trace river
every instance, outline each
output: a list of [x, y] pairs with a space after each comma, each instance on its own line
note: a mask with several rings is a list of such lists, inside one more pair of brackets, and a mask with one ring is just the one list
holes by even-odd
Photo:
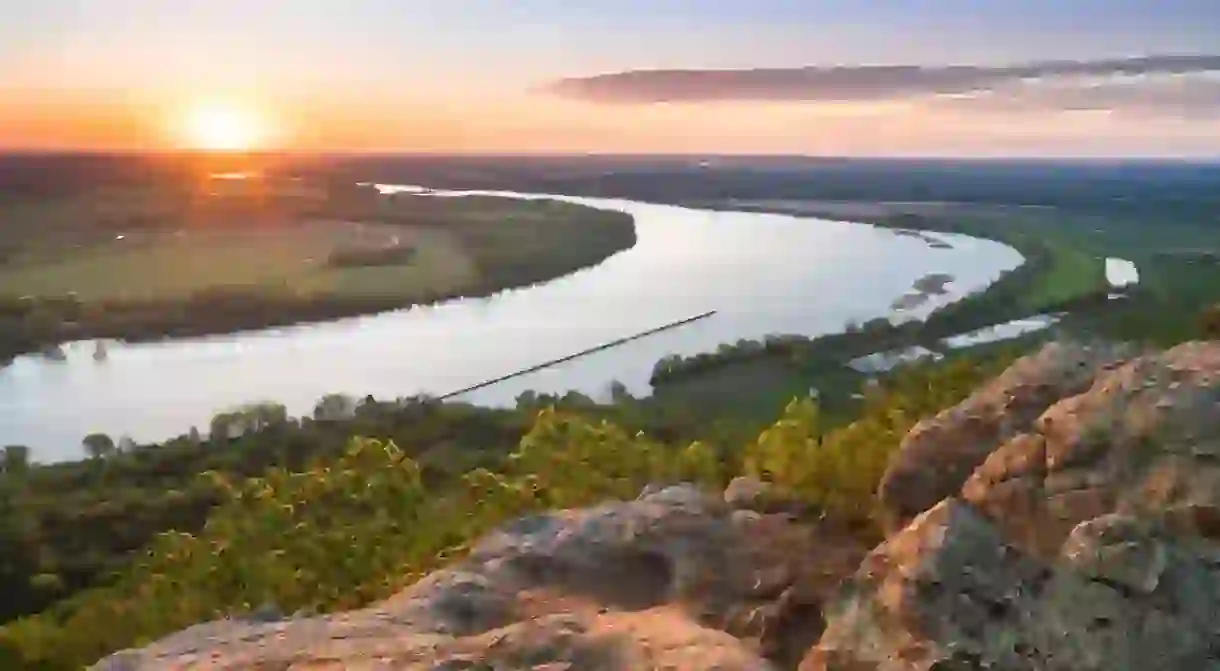
[[718, 344], [775, 333], [819, 334], [841, 330], [846, 322], [891, 315], [891, 303], [929, 273], [952, 275], [947, 295], [937, 296], [912, 312], [920, 314], [986, 285], [1022, 260], [1018, 252], [997, 242], [937, 233], [949, 248], [866, 225], [797, 218], [786, 215], [698, 210], [624, 200], [551, 196], [557, 199], [631, 213], [637, 225], [638, 244], [593, 267], [538, 286], [472, 299], [330, 322], [229, 335], [135, 344], [109, 343], [105, 360], [94, 360], [94, 342], [69, 343], [60, 362], [37, 355], [20, 357], [0, 372], [0, 444], [28, 444], [39, 462], [79, 458], [81, 437], [95, 431], [151, 442], [184, 433], [193, 425], [205, 431], [212, 414], [251, 401], [272, 400], [284, 403], [293, 415], [308, 414], [322, 395], [335, 392], [389, 399], [420, 393], [441, 394], [675, 320], [714, 310], [711, 318], [474, 392], [462, 398], [479, 404], [510, 404], [523, 390], [562, 392], [573, 389], [601, 397], [614, 379], [645, 395], [652, 366], [661, 356], [714, 350]]

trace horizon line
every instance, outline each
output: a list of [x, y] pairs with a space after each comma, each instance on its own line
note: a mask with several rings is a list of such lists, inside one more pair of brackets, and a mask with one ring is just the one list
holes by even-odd
[[543, 152], [418, 151], [398, 149], [372, 150], [310, 150], [272, 149], [227, 153], [185, 149], [87, 148], [0, 148], [0, 158], [27, 157], [143, 157], [236, 159], [282, 157], [307, 158], [565, 158], [716, 159], [736, 160], [745, 159], [790, 159], [843, 162], [852, 161], [950, 161], [973, 162], [1120, 162], [1124, 161], [1174, 163], [1220, 163], [1220, 154], [1211, 156], [1148, 154], [1102, 155], [1089, 154], [1000, 155], [918, 153], [872, 154], [816, 154], [765, 152], [642, 152], [635, 151]]

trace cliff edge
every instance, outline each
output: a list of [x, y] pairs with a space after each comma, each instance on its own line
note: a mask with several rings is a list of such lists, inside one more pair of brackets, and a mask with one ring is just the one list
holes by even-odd
[[1024, 359], [957, 406], [919, 424], [898, 447], [877, 495], [889, 537], [870, 552], [852, 532], [780, 504], [763, 483], [739, 478], [725, 492], [707, 493], [689, 485], [647, 489], [637, 500], [523, 518], [482, 539], [465, 559], [371, 608], [328, 616], [233, 619], [199, 625], [140, 649], [116, 653], [93, 667], [100, 670], [203, 669], [798, 669], [802, 671], [1220, 669], [1220, 343], [1196, 342], [1159, 353], [1114, 346], [1055, 343]]

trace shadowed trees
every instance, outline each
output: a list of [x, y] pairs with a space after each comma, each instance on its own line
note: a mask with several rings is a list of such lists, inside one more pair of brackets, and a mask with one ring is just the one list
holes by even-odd
[[117, 453], [117, 445], [111, 437], [103, 433], [93, 433], [84, 437], [82, 444], [86, 455], [91, 459], [98, 460], [110, 457]]
[[30, 447], [22, 445], [9, 445], [0, 450], [0, 473], [9, 474], [19, 474], [28, 471], [31, 464]]

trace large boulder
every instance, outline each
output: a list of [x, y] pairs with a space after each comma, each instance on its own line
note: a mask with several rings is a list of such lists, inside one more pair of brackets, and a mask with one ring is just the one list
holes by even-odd
[[946, 497], [874, 550], [839, 596], [826, 604], [827, 630], [801, 669], [1065, 669], [1220, 669], [1220, 400], [1220, 343], [1189, 343], [1162, 353], [1143, 355], [1120, 365], [1100, 364], [1086, 388], [1051, 405], [1023, 430], [1003, 430], [999, 443], [976, 449], [986, 456], [956, 496]]
[[1165, 352], [1140, 357], [1114, 370], [1102, 372], [1086, 392], [1059, 402], [1047, 410], [1028, 431], [1001, 444], [970, 478], [961, 495], [996, 520], [1010, 538], [1034, 554], [1049, 556], [1055, 553], [1069, 532], [1082, 522], [1113, 512], [1167, 520], [1181, 528], [1189, 522], [1200, 535], [1215, 533], [1220, 510], [1220, 343], [1188, 343]]
[[959, 491], [966, 480], [999, 444], [1024, 431], [1052, 404], [1087, 390], [1100, 369], [1116, 365], [1132, 355], [1129, 347], [1106, 344], [1081, 344], [1054, 342], [1036, 353], [1019, 359], [1002, 374], [975, 392], [961, 403], [917, 424], [903, 440], [880, 483], [878, 495], [884, 511], [887, 531], [891, 533], [903, 527], [915, 516]]
[[723, 499], [684, 485], [649, 489], [637, 500], [523, 518], [483, 538], [464, 561], [433, 574], [398, 595], [361, 611], [316, 617], [297, 617], [270, 622], [227, 620], [196, 626], [146, 647], [113, 655], [94, 668], [115, 671], [179, 668], [204, 659], [210, 669], [400, 668], [423, 669], [530, 668], [628, 669], [647, 668], [765, 670], [777, 663], [791, 669], [822, 632], [821, 602], [858, 563], [867, 550], [843, 538], [830, 540], [820, 552], [822, 530], [795, 522], [791, 516], [730, 508]]
[[827, 606], [827, 630], [802, 663], [800, 671], [992, 669], [1006, 671], [1191, 671], [1220, 668], [1213, 652], [1220, 643], [1220, 585], [1213, 565], [1220, 546], [1201, 546], [1161, 537], [1134, 519], [1115, 516], [1088, 522], [1069, 535], [1062, 554], [1050, 563], [1025, 554], [1005, 541], [1003, 534], [990, 520], [957, 499], [946, 499], [872, 552], [838, 599]]

